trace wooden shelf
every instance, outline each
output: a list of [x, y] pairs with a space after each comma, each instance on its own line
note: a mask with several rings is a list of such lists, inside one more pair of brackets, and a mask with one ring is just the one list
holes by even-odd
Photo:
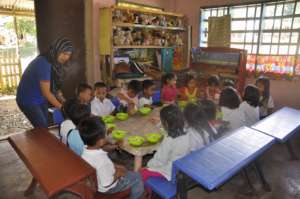
[[183, 31], [186, 29], [183, 27], [166, 27], [162, 26], [150, 25], [134, 24], [129, 23], [125, 23], [117, 22], [118, 23], [113, 23], [113, 26], [116, 27], [126, 27], [143, 28], [154, 29], [171, 30]]
[[171, 48], [182, 47], [180, 46], [148, 46], [138, 45], [140, 46], [134, 45], [126, 45], [122, 46], [113, 46], [114, 49], [131, 49], [136, 48], [140, 49], [147, 48], [158, 49], [167, 48]]
[[113, 9], [122, 10], [126, 10], [138, 12], [145, 13], [155, 14], [160, 15], [170, 16], [181, 17], [185, 17], [183, 16], [185, 15], [171, 12], [158, 11], [150, 10], [139, 8], [133, 8], [122, 6], [112, 6]]

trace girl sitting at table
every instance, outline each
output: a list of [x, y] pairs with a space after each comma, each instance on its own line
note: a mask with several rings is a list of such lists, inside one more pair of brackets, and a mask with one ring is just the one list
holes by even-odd
[[148, 163], [146, 168], [141, 169], [141, 174], [144, 182], [150, 177], [154, 177], [165, 178], [170, 181], [171, 179], [172, 166], [172, 162], [184, 156], [189, 153], [190, 149], [189, 142], [189, 138], [184, 131], [184, 118], [182, 113], [178, 107], [174, 105], [168, 105], [160, 110], [160, 115], [161, 123], [163, 127], [167, 134], [163, 140], [154, 156]]
[[207, 85], [206, 90], [206, 99], [207, 99], [211, 100], [215, 102], [219, 100], [220, 94], [220, 81], [218, 76], [216, 75], [211, 75], [207, 80], [208, 87]]
[[269, 78], [264, 76], [260, 76], [256, 81], [256, 85], [258, 88], [260, 92], [260, 100], [259, 104], [260, 110], [260, 119], [262, 119], [266, 117], [272, 113], [274, 106], [274, 102], [272, 97], [270, 94], [270, 82]]
[[229, 130], [234, 130], [245, 125], [246, 123], [244, 114], [239, 108], [241, 101], [240, 97], [235, 89], [231, 87], [226, 87], [228, 88], [223, 89], [220, 96], [219, 104], [223, 116], [223, 120], [229, 122]]
[[154, 94], [155, 89], [155, 85], [153, 81], [154, 80], [144, 80], [142, 84], [143, 86], [143, 93], [139, 100], [139, 108], [146, 107], [152, 107], [153, 101], [152, 97]]
[[180, 100], [188, 101], [190, 102], [194, 102], [198, 99], [199, 95], [199, 90], [197, 86], [197, 82], [195, 78], [192, 74], [187, 74], [186, 78], [185, 85], [184, 87], [180, 89], [180, 93], [179, 96]]
[[168, 73], [162, 76], [162, 83], [161, 98], [161, 102], [165, 104], [173, 104], [176, 102], [177, 98], [178, 91], [177, 90], [176, 83], [177, 79], [174, 73]]
[[204, 110], [200, 105], [195, 105], [197, 104], [190, 103], [185, 107], [184, 112], [183, 112], [186, 123], [187, 126], [186, 131], [189, 137], [190, 146], [190, 150], [193, 151], [201, 148], [214, 140], [216, 137], [217, 132], [216, 131], [209, 123], [208, 119]]

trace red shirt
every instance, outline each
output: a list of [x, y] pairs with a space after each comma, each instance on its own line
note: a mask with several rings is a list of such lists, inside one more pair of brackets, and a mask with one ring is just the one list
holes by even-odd
[[176, 86], [172, 86], [166, 85], [167, 86], [163, 86], [161, 93], [161, 100], [165, 102], [172, 102], [176, 101], [177, 97], [177, 91], [178, 93]]

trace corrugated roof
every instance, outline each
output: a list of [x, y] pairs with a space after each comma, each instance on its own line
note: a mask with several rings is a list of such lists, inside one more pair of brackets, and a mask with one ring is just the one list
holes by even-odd
[[34, 11], [34, 1], [32, 0], [1, 0], [0, 3], [0, 9], [3, 9], [8, 10], [6, 9], [12, 10], [14, 9], [18, 11]]

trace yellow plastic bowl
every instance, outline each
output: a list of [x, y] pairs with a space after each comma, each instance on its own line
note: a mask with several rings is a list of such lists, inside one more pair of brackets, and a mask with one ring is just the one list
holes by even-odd
[[145, 141], [145, 138], [144, 138], [140, 136], [132, 136], [128, 137], [128, 143], [133, 146], [137, 147], [142, 145]]
[[121, 130], [113, 130], [112, 133], [112, 137], [115, 139], [119, 139], [117, 140], [122, 139], [127, 135], [127, 131]]
[[113, 123], [115, 121], [115, 117], [111, 115], [106, 115], [108, 116], [103, 116], [102, 119], [103, 122], [106, 123]]
[[187, 106], [188, 102], [189, 101], [185, 101], [181, 100], [182, 101], [178, 101], [178, 106], [181, 108], [185, 108]]
[[116, 116], [117, 119], [123, 121], [128, 119], [129, 115], [126, 113], [117, 113]]
[[109, 129], [115, 129], [116, 128], [116, 124], [112, 123], [106, 123], [106, 128]]
[[139, 112], [143, 115], [147, 115], [153, 110], [151, 108], [147, 107], [143, 107], [139, 109]]
[[145, 136], [148, 142], [151, 143], [155, 144], [156, 143], [160, 141], [162, 137], [162, 134], [158, 133], [148, 133], [150, 134], [146, 134]]

